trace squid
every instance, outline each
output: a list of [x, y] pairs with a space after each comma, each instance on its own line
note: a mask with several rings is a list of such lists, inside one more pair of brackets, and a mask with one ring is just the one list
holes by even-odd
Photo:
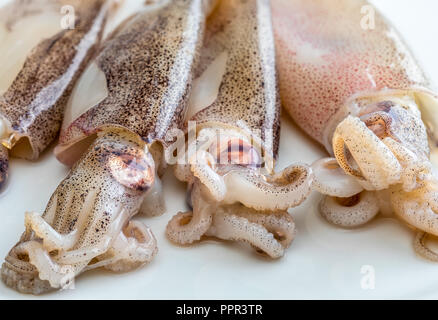
[[112, 2], [103, 0], [37, 0], [31, 1], [15, 0], [0, 9], [0, 57], [2, 64], [0, 70], [0, 187], [5, 184], [8, 176], [9, 155], [35, 161], [56, 137], [61, 126], [64, 110], [75, 83], [95, 52], [101, 37], [109, 11], [112, 7]]
[[372, 5], [365, 1], [339, 0], [273, 0], [272, 5], [281, 93], [283, 105], [298, 125], [310, 136], [326, 148], [331, 157], [317, 161], [312, 166], [314, 173], [313, 188], [325, 195], [320, 206], [321, 213], [330, 222], [336, 225], [349, 228], [361, 226], [376, 217], [379, 212], [383, 214], [393, 213], [419, 233], [414, 242], [415, 250], [424, 257], [438, 261], [438, 255], [427, 247], [426, 238], [428, 234], [438, 236], [438, 197], [437, 180], [433, 173], [431, 161], [437, 142], [437, 117], [438, 97], [414, 56], [398, 33]]
[[214, 1], [198, 0], [175, 0], [157, 2], [147, 6], [120, 24], [105, 42], [97, 55], [82, 75], [74, 89], [67, 108], [59, 144], [54, 152], [63, 163], [73, 166], [68, 176], [62, 181], [53, 194], [43, 215], [32, 212], [25, 214], [25, 231], [17, 245], [13, 247], [6, 258], [1, 271], [2, 279], [8, 286], [25, 293], [40, 294], [49, 290], [69, 288], [77, 275], [90, 269], [103, 268], [117, 272], [126, 272], [144, 265], [152, 260], [157, 253], [157, 242], [151, 230], [142, 223], [131, 219], [139, 212], [153, 215], [163, 212], [163, 205], [159, 175], [164, 167], [163, 154], [166, 132], [173, 128], [182, 127], [192, 80], [194, 67], [198, 60], [207, 15], [212, 9]]
[[269, 0], [222, 0], [208, 21], [201, 59], [196, 71], [196, 77], [190, 99], [185, 133], [178, 133], [181, 143], [176, 143], [166, 150], [167, 163], [175, 163], [175, 176], [188, 184], [188, 201], [193, 210], [176, 214], [167, 225], [166, 234], [169, 240], [178, 245], [189, 245], [206, 238], [248, 242], [260, 253], [274, 259], [282, 257], [294, 238], [295, 224], [287, 209], [298, 205], [305, 200], [311, 189], [313, 173], [310, 167], [303, 164], [294, 164], [279, 172], [274, 172], [274, 161], [278, 153], [280, 102], [278, 91], [273, 33]]

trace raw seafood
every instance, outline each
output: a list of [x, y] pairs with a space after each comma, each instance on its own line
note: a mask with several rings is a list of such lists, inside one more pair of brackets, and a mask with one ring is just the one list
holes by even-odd
[[[189, 110], [188, 136], [194, 136], [185, 144], [186, 152], [179, 152], [175, 173], [180, 180], [188, 182], [192, 211], [177, 214], [169, 223], [166, 230], [168, 238], [173, 242], [182, 245], [191, 244], [206, 236], [213, 236], [220, 239], [245, 241], [272, 258], [280, 258], [294, 238], [295, 224], [286, 209], [299, 205], [311, 190], [312, 173], [308, 166], [299, 164], [292, 165], [279, 173], [273, 172], [273, 164], [278, 151], [280, 105], [275, 66], [275, 55], [269, 1], [263, 0], [246, 1], [242, 0], [223, 0], [209, 19], [197, 81], [194, 87]], [[174, 153], [172, 148], [168, 153]]]
[[[312, 138], [321, 143], [334, 158], [316, 162], [313, 167], [315, 173], [314, 188], [326, 195], [321, 205], [322, 214], [332, 223], [347, 227], [357, 227], [374, 218], [378, 212], [391, 210], [399, 217], [420, 232], [438, 235], [438, 196], [437, 181], [433, 174], [430, 160], [429, 135], [432, 148], [437, 146], [437, 124], [436, 110], [438, 98], [414, 57], [395, 29], [367, 1], [337, 0], [310, 1], [306, 0], [272, 0], [281, 93], [284, 105], [294, 119]], [[424, 247], [424, 236], [418, 236], [415, 243], [416, 251], [431, 259], [438, 260], [436, 254]]]
[[[9, 149], [12, 155], [31, 160], [36, 160], [44, 149], [52, 142], [59, 132], [66, 103], [76, 81], [92, 56], [101, 37], [106, 18], [112, 1], [98, 0], [38, 0], [28, 1], [16, 0], [0, 9], [0, 58], [2, 62], [0, 74], [0, 186], [6, 181], [8, 173]], [[61, 9], [66, 6], [75, 12], [69, 24], [67, 20], [63, 22], [68, 16], [63, 17]]]
[[[206, 16], [214, 1], [196, 0], [175, 0], [154, 4], [124, 22], [106, 42], [98, 55], [78, 82], [69, 104], [69, 112], [80, 112], [78, 116], [68, 118], [61, 133], [60, 144], [56, 151], [59, 158], [74, 165], [69, 175], [58, 187], [51, 198], [43, 216], [33, 213], [26, 213], [26, 230], [19, 242], [10, 252], [2, 268], [2, 279], [9, 286], [23, 292], [38, 294], [53, 288], [62, 288], [70, 284], [76, 275], [92, 268], [103, 267], [116, 271], [128, 271], [149, 262], [157, 252], [156, 242], [150, 230], [141, 223], [130, 220], [140, 210], [153, 215], [162, 210], [158, 175], [163, 165], [162, 152], [166, 131], [181, 125], [192, 78], [192, 70], [196, 62], [203, 33]], [[93, 92], [89, 96], [83, 92]]]

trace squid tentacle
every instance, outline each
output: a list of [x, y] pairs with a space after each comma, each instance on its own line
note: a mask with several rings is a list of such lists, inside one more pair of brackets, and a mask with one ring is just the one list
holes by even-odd
[[224, 178], [215, 171], [216, 166], [216, 162], [213, 156], [209, 152], [203, 151], [198, 151], [195, 156], [191, 158], [190, 162], [191, 164], [190, 169], [194, 176], [199, 179], [200, 183], [204, 185], [210, 192], [211, 196], [218, 202], [222, 201], [226, 197], [227, 187]]
[[285, 210], [298, 205], [306, 199], [311, 190], [313, 176], [311, 168], [306, 165], [294, 164], [279, 172], [273, 175], [264, 175], [256, 170], [248, 169], [238, 169], [230, 171], [224, 178], [227, 186], [227, 193], [224, 200], [225, 203], [232, 203], [238, 201], [250, 208], [258, 210]]
[[[401, 172], [402, 168], [396, 157], [389, 149], [359, 118], [349, 116], [337, 126], [333, 139], [333, 148], [335, 156], [338, 161], [340, 166], [349, 174], [358, 178], [358, 182], [364, 185], [365, 189], [379, 190], [386, 189], [391, 185], [397, 183], [400, 179]], [[359, 168], [352, 167], [346, 155], [345, 147], [347, 147], [350, 154], [351, 154]]]
[[77, 233], [76, 230], [68, 234], [64, 235], [60, 234], [53, 229], [38, 213], [33, 212], [29, 212], [25, 214], [25, 225], [27, 230], [35, 233], [35, 236], [43, 240], [43, 247], [49, 252], [56, 250], [61, 250], [65, 251], [71, 249], [74, 245], [77, 239], [76, 238]]
[[43, 280], [39, 278], [37, 269], [27, 261], [23, 261], [22, 257], [24, 253], [20, 251], [17, 246], [10, 251], [3, 264], [1, 270], [2, 281], [8, 286], [14, 288], [21, 292], [34, 294], [37, 295], [50, 290], [51, 288], [50, 284], [47, 280]]
[[102, 267], [115, 272], [126, 272], [137, 268], [151, 261], [158, 252], [156, 239], [150, 229], [140, 222], [130, 220], [120, 233], [118, 237], [113, 241], [111, 248], [102, 255], [96, 257], [99, 262], [88, 264], [85, 270], [89, 270]]
[[212, 226], [207, 233], [208, 236], [213, 236], [223, 240], [242, 241], [250, 244], [274, 259], [280, 258], [284, 255], [285, 247], [276, 239], [272, 233], [268, 231], [265, 227], [257, 223], [252, 222], [245, 218], [235, 214], [221, 207], [214, 216], [214, 220]]
[[411, 151], [398, 142], [393, 139], [388, 137], [383, 140], [383, 141], [398, 159], [405, 169], [402, 173], [401, 180], [403, 185], [403, 189], [408, 192], [413, 190], [421, 186], [420, 182], [428, 179], [431, 175], [431, 166], [430, 162], [424, 161], [420, 161], [416, 155]]
[[[76, 236], [77, 232], [64, 236], [52, 229], [41, 217], [36, 214], [26, 214], [27, 234], [31, 234], [31, 239], [21, 243], [13, 250], [17, 250], [21, 256], [26, 256], [29, 261], [36, 269], [40, 280], [49, 282], [52, 288], [58, 288], [66, 286], [72, 281], [76, 274], [82, 271], [92, 259], [106, 253], [114, 240], [110, 237], [103, 237], [99, 242], [92, 247], [83, 248], [69, 251], [77, 240]], [[123, 209], [120, 209], [117, 217], [111, 227], [116, 233], [126, 222], [128, 216]], [[96, 196], [91, 193], [90, 199], [87, 203], [92, 203]], [[84, 210], [90, 209], [88, 204], [84, 204]], [[56, 251], [54, 255], [51, 254]]]
[[435, 180], [425, 182], [423, 186], [412, 191], [408, 192], [405, 191], [400, 187], [391, 191], [391, 201], [393, 209], [396, 215], [409, 224], [425, 232], [438, 236], [438, 187]]
[[28, 257], [30, 263], [35, 266], [38, 271], [38, 276], [40, 280], [48, 282], [52, 288], [59, 288], [63, 286], [72, 281], [75, 275], [73, 269], [61, 265], [56, 262], [52, 259], [47, 251], [40, 242], [33, 240], [20, 244], [16, 249]]
[[248, 208], [238, 204], [239, 205], [234, 205], [227, 210], [238, 216], [247, 219], [249, 222], [258, 224], [266, 228], [268, 232], [272, 233], [274, 237], [285, 249], [288, 248], [294, 239], [296, 232], [295, 224], [293, 219], [291, 215], [286, 211], [270, 212], [263, 212]]
[[195, 181], [191, 195], [191, 199], [193, 207], [193, 211], [191, 212], [179, 213], [173, 217], [167, 225], [166, 232], [168, 239], [175, 243], [183, 245], [192, 243], [200, 240], [202, 237], [212, 225], [213, 215], [216, 209], [217, 205], [213, 200], [213, 202], [205, 200], [205, 196], [202, 195], [202, 186], [199, 181]]
[[312, 170], [309, 166], [302, 164], [295, 164], [288, 167], [280, 172], [272, 174], [266, 174], [260, 169], [256, 169], [246, 166], [237, 166], [231, 167], [222, 174], [219, 170], [214, 156], [209, 152], [203, 150], [197, 152], [190, 162], [190, 168], [194, 176], [206, 187], [213, 198], [218, 202], [223, 202], [227, 204], [231, 204], [235, 202], [240, 202], [248, 207], [259, 210], [285, 210], [298, 205], [306, 199], [311, 190], [313, 178]]
[[414, 249], [417, 254], [429, 260], [434, 262], [438, 262], [438, 253], [434, 251], [428, 247], [426, 242], [429, 234], [425, 232], [417, 232], [417, 233], [414, 239]]
[[74, 250], [61, 252], [55, 257], [56, 261], [64, 265], [71, 265], [80, 264], [85, 262], [87, 264], [94, 258], [105, 253], [110, 248], [112, 244], [115, 239], [114, 235], [119, 235], [122, 230], [123, 226], [129, 223], [129, 215], [127, 211], [122, 207], [120, 207], [115, 215], [114, 220], [111, 225], [108, 229], [108, 234], [101, 237], [101, 239], [92, 245], [85, 246]]
[[361, 226], [369, 222], [378, 214], [380, 209], [376, 198], [373, 192], [365, 191], [348, 198], [338, 198], [327, 196], [326, 195], [320, 204], [320, 211], [323, 217], [332, 224], [346, 228], [353, 228]]
[[363, 187], [357, 182], [355, 178], [345, 173], [341, 168], [335, 158], [323, 158], [315, 162], [311, 165], [314, 174], [314, 178], [312, 186], [315, 190], [323, 194], [335, 197], [351, 197], [363, 191]]

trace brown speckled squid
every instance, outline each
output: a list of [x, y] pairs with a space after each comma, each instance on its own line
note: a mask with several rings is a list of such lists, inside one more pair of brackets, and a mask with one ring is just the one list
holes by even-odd
[[209, 19], [203, 49], [201, 61], [190, 102], [188, 131], [189, 141], [185, 146], [187, 152], [179, 160], [174, 172], [180, 180], [188, 182], [192, 211], [178, 214], [169, 222], [166, 232], [169, 239], [176, 244], [185, 245], [201, 240], [205, 236], [227, 240], [244, 241], [272, 258], [280, 258], [294, 238], [295, 224], [286, 210], [301, 203], [311, 190], [312, 169], [302, 164], [293, 165], [278, 173], [273, 173], [273, 161], [277, 154], [279, 139], [279, 121], [280, 105], [275, 66], [275, 56], [269, 0], [223, 0]]
[[[0, 9], [0, 56], [2, 63], [0, 69], [0, 187], [6, 181], [8, 174], [9, 153], [15, 156], [35, 161], [41, 152], [55, 139], [61, 126], [65, 106], [74, 84], [93, 54], [100, 39], [112, 1], [98, 0], [35, 0], [31, 1], [15, 0]], [[65, 12], [76, 16], [63, 16], [63, 7]]]
[[130, 220], [139, 210], [151, 214], [161, 213], [162, 205], [158, 175], [163, 165], [161, 143], [169, 129], [180, 126], [183, 121], [192, 80], [192, 70], [196, 62], [201, 43], [207, 12], [212, 9], [213, 1], [197, 0], [174, 0], [160, 2], [149, 6], [123, 23], [104, 45], [100, 52], [84, 73], [75, 88], [68, 106], [68, 119], [63, 127], [59, 145], [54, 153], [67, 164], [75, 163], [69, 175], [58, 187], [51, 198], [43, 216], [33, 213], [26, 213], [26, 230], [19, 242], [10, 252], [2, 268], [2, 279], [7, 285], [20, 291], [37, 294], [69, 284], [76, 275], [87, 270], [100, 267], [116, 271], [129, 271], [152, 260], [157, 251], [156, 239], [144, 224]]
[[357, 227], [369, 221], [379, 213], [392, 212], [421, 233], [414, 242], [416, 251], [429, 259], [438, 260], [438, 256], [425, 246], [425, 234], [438, 235], [438, 185], [432, 171], [428, 141], [428, 132], [434, 148], [437, 142], [437, 116], [438, 98], [430, 89], [429, 83], [413, 56], [395, 29], [366, 1], [338, 0], [272, 0], [281, 92], [284, 105], [296, 122], [312, 137], [323, 145], [334, 157], [316, 162], [313, 166], [315, 177], [314, 188], [327, 195], [320, 205], [321, 212], [328, 221], [344, 227]]

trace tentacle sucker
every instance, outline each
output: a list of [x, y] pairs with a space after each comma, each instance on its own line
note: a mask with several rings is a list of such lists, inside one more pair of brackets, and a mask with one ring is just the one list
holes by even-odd
[[311, 190], [312, 180], [313, 176], [311, 168], [306, 165], [294, 164], [279, 172], [272, 175], [264, 175], [257, 170], [239, 168], [232, 170], [224, 175], [225, 184], [227, 187], [227, 192], [222, 202], [229, 204], [239, 202], [250, 208], [258, 210], [285, 210], [298, 205], [306, 199]]
[[[345, 172], [358, 178], [358, 182], [364, 185], [365, 189], [379, 190], [388, 188], [390, 185], [399, 181], [401, 173], [401, 166], [397, 159], [384, 143], [357, 117], [348, 116], [337, 127], [333, 137], [333, 151], [339, 164]], [[354, 168], [347, 155], [348, 150], [358, 167]]]
[[422, 182], [426, 180], [431, 177], [432, 173], [431, 162], [422, 160], [414, 153], [400, 143], [389, 137], [383, 139], [384, 143], [398, 159], [404, 169], [403, 169], [401, 177], [401, 182], [403, 186], [403, 190], [408, 192], [413, 190], [421, 186]]
[[346, 228], [352, 228], [362, 226], [374, 218], [379, 212], [379, 207], [377, 199], [375, 197], [373, 192], [367, 191], [362, 192], [350, 197], [340, 198], [328, 196], [324, 197], [320, 204], [320, 211], [323, 217], [333, 224], [339, 226]]
[[295, 231], [295, 226], [292, 219], [287, 212], [282, 213], [266, 212], [257, 212], [251, 209], [246, 208], [241, 205], [237, 204], [229, 206], [222, 206], [216, 211], [211, 228], [206, 233], [207, 236], [213, 236], [225, 240], [242, 241], [247, 242], [261, 252], [274, 259], [281, 258], [284, 254], [285, 249], [288, 248], [294, 237]]
[[211, 153], [204, 151], [199, 151], [189, 160], [191, 171], [196, 178], [200, 180], [198, 181], [205, 186], [209, 190], [212, 197], [218, 202], [224, 200], [227, 190], [226, 181], [225, 183], [224, 178], [215, 171], [217, 165], [214, 157]]
[[58, 288], [62, 287], [67, 288], [69, 283], [73, 281], [75, 274], [73, 268], [65, 267], [52, 260], [49, 252], [45, 249], [41, 243], [35, 240], [33, 240], [20, 244], [16, 249], [29, 258], [29, 262], [38, 269], [38, 278], [43, 281], [48, 281], [48, 282], [52, 288]]
[[16, 287], [19, 292], [25, 292], [38, 295], [51, 290], [50, 283], [46, 280], [39, 279], [38, 270], [29, 261], [29, 257], [24, 251], [17, 247], [14, 247], [9, 253], [4, 262], [1, 269], [1, 277], [3, 282], [9, 287]]
[[414, 239], [414, 249], [417, 254], [431, 261], [438, 262], [438, 253], [434, 251], [427, 246], [427, 243], [428, 233], [419, 231], [416, 235]]
[[246, 219], [223, 211], [218, 211], [215, 216], [214, 223], [214, 227], [209, 232], [208, 234], [224, 240], [241, 241], [247, 242], [268, 255], [272, 258], [281, 258], [284, 254], [284, 248], [279, 242], [275, 240], [273, 234], [269, 233], [264, 227], [259, 224], [250, 222]]
[[183, 245], [192, 243], [201, 239], [201, 238], [211, 226], [213, 217], [217, 209], [217, 204], [215, 200], [208, 196], [208, 192], [200, 181], [196, 180], [192, 188], [191, 196], [191, 200], [193, 208], [193, 212], [179, 213], [173, 217], [167, 225], [166, 232], [167, 237], [174, 243]]
[[274, 237], [285, 249], [289, 247], [294, 239], [296, 232], [295, 224], [291, 215], [286, 211], [259, 211], [237, 204], [226, 207], [229, 212], [240, 217], [247, 219], [249, 222], [258, 224], [263, 226], [268, 232], [272, 233]]
[[438, 236], [438, 183], [434, 180], [423, 182], [423, 186], [411, 191], [407, 192], [400, 186], [397, 188], [393, 188], [391, 194], [391, 201], [393, 209], [396, 215], [409, 224], [422, 231], [428, 233]]

